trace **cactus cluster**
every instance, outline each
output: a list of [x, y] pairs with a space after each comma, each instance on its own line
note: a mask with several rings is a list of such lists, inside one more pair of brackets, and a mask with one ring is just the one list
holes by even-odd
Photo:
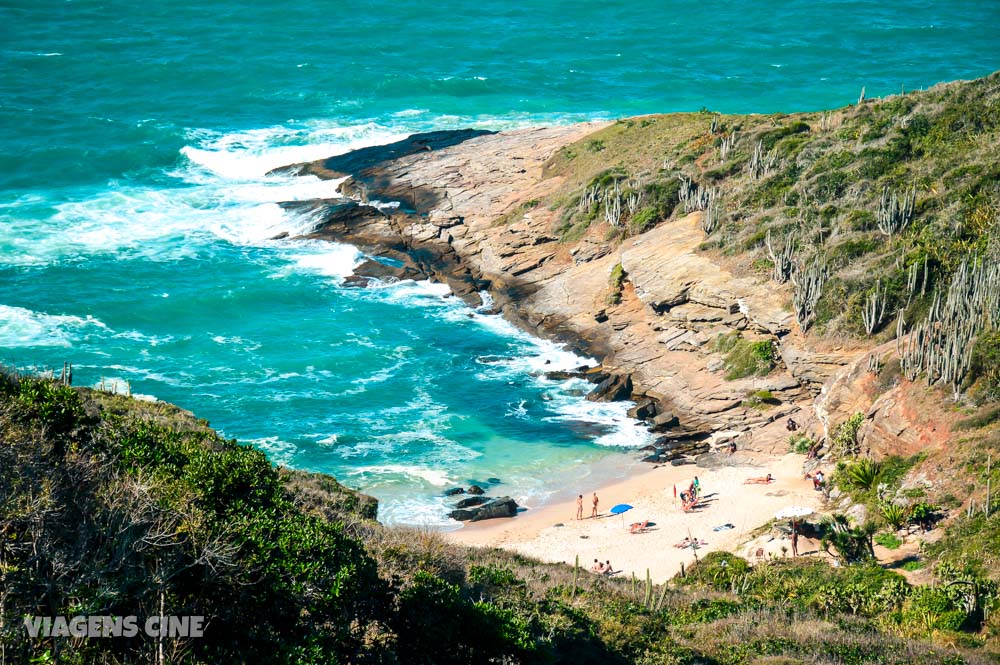
[[822, 293], [823, 288], [829, 276], [829, 269], [821, 257], [817, 257], [806, 266], [798, 266], [791, 278], [794, 286], [793, 305], [797, 321], [803, 331], [807, 330], [815, 319], [815, 310]]
[[775, 166], [777, 161], [777, 155], [774, 150], [765, 153], [762, 141], [758, 141], [755, 147], [752, 155], [747, 167], [752, 180], [758, 180], [769, 175]]
[[719, 146], [719, 158], [721, 162], [725, 162], [734, 147], [736, 138], [736, 132], [734, 131], [727, 137], [723, 137]]
[[772, 243], [771, 232], [769, 228], [765, 237], [768, 253], [773, 264], [772, 278], [779, 283], [785, 283], [791, 278], [794, 268], [794, 238], [792, 234], [786, 235], [783, 246], [776, 251]]
[[[913, 295], [917, 292], [917, 288], [919, 271], [919, 263], [914, 263], [910, 265], [908, 272], [907, 287], [908, 296], [907, 305], [911, 302]], [[920, 295], [924, 296], [927, 288], [929, 275], [928, 260], [925, 256], [923, 264], [923, 276], [920, 285]]]
[[881, 286], [881, 280], [877, 280], [874, 289], [868, 296], [862, 311], [862, 319], [866, 333], [870, 336], [878, 329], [884, 319], [888, 300], [887, 295], [887, 290]]
[[710, 204], [716, 197], [717, 191], [713, 189], [708, 189], [701, 187], [689, 177], [680, 173], [679, 177], [681, 184], [679, 192], [679, 200], [684, 203], [685, 209], [685, 213], [701, 210], [707, 210]]
[[[913, 381], [921, 374], [925, 374], [928, 385], [950, 385], [957, 401], [964, 380], [971, 366], [973, 345], [980, 332], [1000, 327], [1000, 262], [995, 257], [963, 261], [953, 277], [946, 294], [943, 299], [940, 291], [935, 292], [931, 307], [925, 319], [913, 329], [905, 340], [898, 339], [897, 344], [904, 376]], [[905, 323], [900, 315], [896, 330], [901, 336]]]
[[915, 187], [900, 198], [895, 192], [890, 192], [889, 187], [884, 187], [880, 198], [879, 209], [877, 215], [877, 222], [879, 230], [885, 235], [890, 237], [905, 230], [911, 222], [913, 217], [915, 198]]
[[579, 199], [577, 206], [578, 211], [585, 214], [591, 214], [596, 210], [602, 210], [606, 222], [614, 228], [619, 229], [623, 227], [624, 219], [635, 215], [640, 209], [645, 199], [641, 179], [630, 179], [625, 189], [622, 188], [622, 180], [616, 177], [611, 184], [604, 187], [595, 184], [585, 188]]

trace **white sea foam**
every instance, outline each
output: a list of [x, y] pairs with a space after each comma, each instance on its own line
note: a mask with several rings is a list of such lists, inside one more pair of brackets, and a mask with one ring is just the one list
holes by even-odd
[[92, 316], [56, 315], [39, 312], [24, 308], [5, 305], [0, 305], [0, 348], [12, 348], [50, 346], [69, 347], [77, 339], [91, 333], [108, 330], [105, 324]]
[[362, 253], [353, 246], [321, 241], [307, 241], [288, 246], [281, 250], [281, 255], [289, 262], [273, 274], [274, 277], [285, 277], [294, 272], [305, 272], [338, 278], [352, 274], [354, 269], [363, 259]]
[[547, 422], [581, 422], [597, 424], [609, 432], [597, 437], [593, 441], [596, 445], [620, 448], [639, 448], [648, 444], [653, 440], [653, 435], [639, 422], [626, 416], [631, 403], [625, 402], [591, 402], [583, 400], [578, 397], [560, 399], [556, 397], [554, 407], [558, 415], [545, 417]]
[[364, 476], [366, 483], [370, 483], [387, 480], [383, 476], [395, 477], [404, 476], [411, 479], [417, 479], [435, 487], [443, 487], [454, 483], [446, 472], [436, 468], [412, 465], [388, 464], [382, 465], [360, 466], [348, 473], [352, 476]]
[[234, 180], [251, 180], [263, 177], [271, 170], [291, 164], [319, 160], [368, 146], [389, 143], [405, 138], [410, 133], [370, 123], [342, 126], [319, 123], [296, 127], [277, 126], [222, 134], [203, 131], [192, 132], [191, 137], [200, 145], [184, 147], [181, 152], [187, 159], [213, 174]]
[[298, 447], [294, 444], [283, 440], [276, 436], [269, 436], [253, 439], [246, 439], [242, 442], [248, 443], [264, 451], [272, 462], [279, 465], [290, 465], [293, 459], [300, 451]]

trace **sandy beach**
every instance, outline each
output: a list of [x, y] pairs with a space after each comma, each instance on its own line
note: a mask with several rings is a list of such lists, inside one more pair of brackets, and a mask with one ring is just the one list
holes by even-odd
[[[751, 464], [734, 459], [732, 464], [709, 469], [690, 465], [675, 467], [666, 465], [646, 470], [624, 480], [596, 488], [579, 488], [584, 495], [584, 520], [575, 520], [575, 501], [550, 504], [505, 520], [470, 524], [445, 536], [454, 542], [473, 546], [500, 547], [551, 562], [573, 563], [577, 555], [582, 566], [589, 569], [595, 559], [610, 562], [621, 575], [645, 577], [647, 568], [654, 581], [666, 580], [707, 552], [724, 549], [749, 558], [762, 546], [769, 555], [782, 556], [782, 546], [790, 553], [790, 542], [769, 532], [755, 536], [753, 532], [787, 506], [800, 505], [819, 510], [822, 494], [813, 490], [812, 482], [803, 478], [803, 455], [787, 454], [766, 463]], [[697, 475], [704, 499], [696, 510], [685, 513], [673, 491], [682, 492]], [[706, 543], [696, 550], [674, 546], [689, 536]], [[763, 476], [769, 472], [777, 479], [770, 484], [744, 484], [745, 479]], [[634, 507], [622, 516], [611, 516], [608, 510], [622, 502]], [[643, 533], [629, 533], [629, 524], [650, 520], [650, 528]], [[600, 516], [596, 519], [590, 518], [592, 492], [598, 492]], [[800, 541], [800, 551], [814, 550], [816, 544]], [[717, 531], [713, 528], [729, 524], [733, 527]]]

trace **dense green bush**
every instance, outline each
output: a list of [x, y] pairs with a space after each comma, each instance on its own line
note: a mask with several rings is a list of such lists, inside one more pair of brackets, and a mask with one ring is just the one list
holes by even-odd
[[754, 341], [744, 339], [741, 333], [736, 332], [726, 335], [719, 335], [714, 342], [714, 350], [724, 354], [723, 358], [727, 380], [734, 380], [751, 376], [765, 376], [775, 367], [777, 362], [774, 347], [771, 341], [766, 339]]

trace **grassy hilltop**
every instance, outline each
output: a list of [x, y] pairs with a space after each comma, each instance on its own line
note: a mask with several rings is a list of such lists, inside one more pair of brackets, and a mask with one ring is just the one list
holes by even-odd
[[[976, 81], [943, 84], [929, 90], [869, 101], [828, 112], [760, 115], [719, 115], [707, 111], [625, 119], [560, 150], [547, 165], [547, 173], [567, 178], [559, 193], [531, 205], [545, 205], [561, 212], [560, 234], [569, 241], [590, 233], [610, 240], [638, 234], [692, 210], [707, 210], [703, 249], [729, 258], [736, 271], [776, 277], [785, 283], [821, 264], [826, 273], [820, 295], [799, 322], [823, 335], [883, 339], [893, 336], [898, 310], [911, 325], [927, 313], [935, 287], [945, 287], [963, 261], [997, 253], [1000, 173], [1000, 72]], [[868, 331], [862, 318], [867, 298], [875, 292], [886, 315]]]

